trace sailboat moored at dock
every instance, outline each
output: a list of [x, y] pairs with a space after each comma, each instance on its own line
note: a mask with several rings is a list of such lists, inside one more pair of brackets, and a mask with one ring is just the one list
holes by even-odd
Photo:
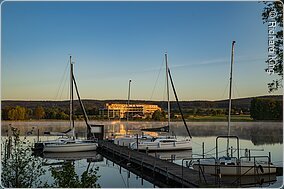
[[167, 87], [168, 115], [168, 123], [166, 126], [159, 128], [152, 128], [152, 131], [160, 132], [161, 131], [169, 133], [171, 132], [170, 121], [170, 108], [169, 87], [169, 78], [174, 92], [177, 104], [183, 120], [184, 125], [189, 136], [188, 138], [184, 139], [177, 138], [176, 136], [170, 135], [165, 136], [161, 136], [154, 138], [151, 139], [151, 141], [138, 141], [131, 143], [131, 148], [135, 150], [150, 151], [167, 151], [184, 150], [188, 150], [192, 149], [191, 139], [191, 135], [188, 128], [182, 113], [177, 96], [176, 92], [171, 75], [170, 70], [168, 67], [168, 63], [167, 52], [165, 55], [166, 71]]
[[[250, 156], [240, 157], [240, 151], [239, 140], [238, 136], [232, 136], [230, 132], [231, 110], [231, 103], [232, 97], [231, 99], [232, 89], [232, 77], [234, 57], [234, 51], [235, 41], [232, 42], [231, 58], [230, 81], [229, 96], [228, 127], [228, 131], [226, 136], [218, 136], [216, 139], [216, 158], [201, 158], [193, 162], [193, 169], [200, 171], [205, 174], [218, 175], [219, 177], [224, 176], [239, 176], [241, 177], [246, 176], [257, 175], [255, 176], [270, 174], [276, 174], [276, 167], [271, 163], [271, 159], [270, 154], [267, 156]], [[227, 141], [226, 148], [226, 155], [222, 156], [219, 154], [218, 141], [223, 138]], [[236, 139], [237, 148], [230, 147], [230, 139]], [[236, 150], [237, 156], [233, 157], [232, 150]], [[231, 154], [228, 153], [231, 149]]]
[[74, 85], [75, 83], [75, 87], [80, 104], [81, 107], [83, 111], [85, 120], [87, 127], [87, 132], [90, 132], [91, 128], [91, 127], [88, 123], [88, 118], [86, 114], [85, 109], [81, 100], [79, 94], [78, 90], [73, 71], [73, 64], [71, 60], [71, 55], [70, 58], [70, 125], [71, 129], [69, 133], [71, 132], [72, 136], [67, 137], [67, 138], [49, 141], [41, 142], [39, 146], [42, 146], [43, 150], [43, 152], [54, 152], [58, 153], [63, 152], [78, 152], [91, 151], [96, 150], [98, 145], [97, 140], [93, 139], [95, 138], [89, 139], [75, 139], [75, 134], [74, 115], [74, 104], [73, 97], [74, 99], [73, 90]]

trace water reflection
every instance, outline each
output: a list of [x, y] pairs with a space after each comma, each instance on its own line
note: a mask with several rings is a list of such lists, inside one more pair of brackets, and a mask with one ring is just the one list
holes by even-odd
[[[65, 187], [68, 182], [72, 184], [69, 187], [79, 187], [83, 188], [90, 187], [103, 187], [112, 188], [139, 187], [137, 188], [146, 187], [152, 187], [151, 183], [144, 181], [138, 180], [138, 176], [125, 169], [109, 160], [103, 157], [102, 155], [95, 151], [88, 151], [90, 152], [54, 153], [44, 153], [40, 155], [45, 161], [44, 166], [46, 167], [47, 173], [41, 180], [49, 179], [49, 186], [61, 187]], [[66, 173], [70, 172], [72, 174], [70, 176]], [[90, 172], [91, 169], [94, 172]], [[95, 183], [90, 181], [96, 181]]]
[[[95, 152], [88, 153], [74, 153], [65, 155], [59, 154], [43, 154], [43, 158], [36, 157], [40, 162], [44, 162], [43, 167], [39, 167], [40, 170], [44, 169], [45, 173], [43, 176], [38, 176], [41, 182], [49, 181], [45, 187], [49, 187], [54, 186], [59, 187], [60, 183], [63, 187], [65, 182], [73, 182], [75, 187], [79, 185], [83, 187], [87, 187], [86, 181], [92, 178], [92, 173], [84, 171], [96, 170], [97, 179], [95, 184], [98, 184], [102, 187], [154, 187], [151, 183], [143, 180], [127, 170], [112, 162]], [[271, 151], [272, 157], [272, 162], [283, 167], [283, 130], [282, 123], [271, 123], [232, 123], [232, 134], [237, 135], [242, 139], [241, 144], [242, 148], [263, 148], [264, 152], [254, 151], [255, 155], [266, 154]], [[181, 159], [203, 154], [200, 144], [205, 141], [205, 149], [206, 155], [210, 155], [214, 156], [215, 136], [225, 134], [227, 130], [226, 123], [216, 122], [200, 122], [196, 123], [188, 123], [193, 136], [193, 151], [187, 151], [150, 153], [150, 155], [155, 156], [162, 159], [180, 164]], [[111, 124], [110, 122], [94, 122], [94, 124], [105, 124], [106, 136], [115, 133], [119, 133], [123, 134], [128, 133], [139, 133], [140, 128], [158, 127], [166, 125], [162, 122], [130, 122], [127, 124], [124, 122], [115, 122]], [[20, 128], [20, 134], [25, 135], [34, 127], [35, 132], [39, 127], [43, 132], [50, 128], [54, 131], [59, 131], [55, 128], [58, 124], [63, 131], [69, 126], [64, 122], [47, 122], [24, 123], [20, 122], [14, 125]], [[181, 122], [177, 122], [173, 124], [171, 129], [179, 136], [185, 136], [186, 132]], [[68, 171], [73, 173], [72, 179], [67, 180], [57, 175], [67, 175]], [[3, 177], [3, 165], [2, 168], [2, 178], [10, 178], [11, 181], [16, 181], [15, 177], [11, 176]], [[32, 141], [38, 137], [35, 137], [37, 133], [33, 132], [34, 137], [26, 137], [27, 140]], [[277, 177], [277, 181], [280, 187], [282, 183], [282, 177]], [[38, 182], [31, 187], [36, 187], [43, 186], [44, 183], [39, 184]], [[25, 158], [32, 158], [29, 153], [25, 153]], [[10, 169], [16, 170], [15, 164], [11, 164]], [[81, 130], [79, 129], [79, 133], [85, 131], [85, 127], [82, 126]], [[84, 179], [87, 180], [82, 182], [82, 174], [85, 173]], [[5, 144], [5, 138], [2, 136], [2, 144]], [[5, 149], [3, 145], [1, 150], [3, 153]], [[41, 137], [44, 141], [47, 137]], [[275, 144], [273, 145], [262, 145], [264, 144]], [[4, 131], [1, 135], [6, 135]], [[54, 183], [57, 178], [58, 182]], [[60, 182], [61, 178], [64, 181]], [[2, 158], [2, 165], [4, 163]], [[95, 170], [97, 166], [99, 169]], [[89, 186], [92, 186], [89, 182]], [[13, 185], [19, 187], [19, 185]]]
[[[125, 168], [119, 166], [96, 152], [82, 152], [80, 153], [44, 153], [42, 157], [35, 157], [43, 162], [41, 168], [45, 169], [45, 174], [38, 179], [43, 182], [47, 181], [47, 185], [33, 185], [33, 187], [56, 187], [65, 186], [67, 182], [71, 182], [73, 187], [95, 187], [94, 185], [98, 184], [102, 187], [114, 188], [119, 187], [136, 187], [140, 188], [151, 187], [154, 185], [142, 179], [141, 177], [134, 174]], [[205, 151], [207, 155], [211, 153], [214, 153], [215, 137], [194, 137], [193, 150], [172, 152], [164, 152], [150, 153], [148, 154], [159, 158], [179, 164], [183, 158], [188, 158], [202, 153], [200, 145], [202, 141], [206, 141]], [[272, 152], [272, 161], [282, 161], [282, 146], [280, 145], [270, 145], [268, 150]], [[242, 140], [242, 146], [245, 146], [252, 149], [254, 146], [250, 141]], [[282, 178], [277, 177], [277, 181], [281, 186]], [[33, 137], [27, 137], [26, 140], [32, 141]], [[89, 180], [96, 180], [96, 183], [90, 183]], [[96, 174], [90, 172], [91, 169], [96, 171]], [[92, 177], [93, 176], [97, 176], [97, 180]], [[95, 170], [98, 166], [99, 170]], [[241, 181], [245, 183], [245, 180]], [[271, 186], [276, 186], [275, 184]], [[71, 173], [73, 174], [66, 174]]]
[[[249, 140], [253, 142], [254, 145], [270, 144], [283, 143], [283, 127], [275, 126], [256, 126], [258, 127], [252, 126], [252, 127], [240, 124], [241, 125], [236, 125], [231, 127], [231, 134], [237, 136], [241, 139]], [[226, 135], [227, 133], [227, 127], [225, 126], [204, 126], [200, 127], [192, 127], [193, 138], [195, 136], [213, 136]], [[175, 129], [178, 134], [178, 135], [182, 135], [182, 133], [178, 127], [173, 128]]]
[[51, 175], [52, 175], [54, 182], [51, 186], [51, 187], [70, 188], [97, 188], [101, 186], [97, 183], [99, 177], [101, 177], [97, 175], [97, 171], [100, 169], [97, 167], [90, 167], [91, 161], [88, 165], [85, 171], [82, 173], [80, 179], [79, 176], [75, 170], [75, 165], [74, 161], [66, 161], [61, 165], [50, 166]]
[[[251, 140], [255, 145], [283, 143], [283, 122], [231, 122], [231, 135], [237, 135], [241, 139]], [[58, 131], [56, 132], [64, 131], [69, 128], [69, 124], [65, 121], [47, 122], [18, 122], [6, 121], [1, 123], [1, 127], [2, 135], [6, 135], [10, 123], [13, 127], [17, 127], [20, 131], [20, 135], [24, 136], [28, 135], [35, 136], [37, 135], [37, 131], [39, 131], [39, 135], [43, 135], [43, 131]], [[132, 133], [132, 134], [139, 133], [141, 134], [140, 129], [145, 128], [149, 128], [165, 126], [167, 124], [164, 122], [136, 122], [106, 121], [90, 121], [90, 124], [101, 124], [105, 126], [105, 136], [110, 136], [115, 133], [123, 134]], [[187, 122], [187, 124], [194, 138], [195, 137], [227, 135], [227, 122]], [[185, 136], [187, 132], [184, 127], [182, 122], [171, 122], [171, 130], [174, 131], [177, 136]], [[80, 121], [75, 123], [77, 124], [76, 130], [81, 137], [85, 136], [85, 130], [86, 128], [84, 122]], [[30, 131], [34, 131], [31, 134]]]
[[44, 152], [42, 155], [43, 158], [47, 160], [71, 160], [75, 161], [76, 160], [87, 159], [87, 162], [96, 162], [103, 161], [103, 157], [95, 151], [88, 151], [86, 152], [75, 152], [57, 153], [50, 153]]
[[[283, 144], [283, 128], [281, 122], [233, 122], [231, 128], [231, 135], [235, 135], [242, 139], [248, 140], [252, 141], [254, 145], [273, 144], [278, 143]], [[111, 129], [107, 123], [106, 126], [106, 136], [113, 133], [120, 134], [140, 134], [143, 132], [139, 131], [143, 128], [151, 128], [164, 126], [167, 123], [161, 122], [131, 122], [127, 123], [123, 122], [112, 122]], [[216, 136], [223, 135], [227, 134], [227, 122], [189, 122], [188, 125], [193, 137]], [[171, 130], [178, 136], [188, 136], [182, 122], [173, 122], [171, 125]]]
[[120, 123], [119, 126], [119, 133], [124, 135], [125, 134], [127, 133], [126, 128], [125, 130], [125, 125]]

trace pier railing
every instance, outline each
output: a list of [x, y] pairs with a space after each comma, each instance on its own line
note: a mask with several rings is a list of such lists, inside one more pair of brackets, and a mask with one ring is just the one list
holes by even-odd
[[[214, 160], [215, 164], [214, 169], [215, 167], [215, 174], [217, 174], [218, 170], [217, 162], [215, 158], [214, 157], [210, 157], [206, 158], [206, 157], [199, 158], [195, 158], [191, 157], [193, 158], [186, 158], [182, 159], [182, 181], [183, 181], [184, 171], [185, 168], [193, 168], [193, 166], [195, 159], [198, 163], [199, 170], [198, 168], [199, 179], [204, 181], [204, 183], [208, 185], [208, 184], [212, 184], [220, 186], [219, 178], [218, 180], [216, 176], [215, 178], [215, 182], [213, 183], [208, 183], [204, 171], [205, 170], [201, 168], [200, 164], [200, 160]], [[183, 182], [182, 183], [182, 187], [184, 187], [183, 184]], [[185, 166], [184, 163], [184, 162], [186, 162]]]
[[[275, 181], [276, 175], [271, 173], [271, 160], [270, 156], [251, 156], [249, 157], [242, 157], [238, 159], [234, 157], [230, 157], [236, 159], [236, 164], [232, 165], [232, 169], [235, 169], [235, 175], [229, 176], [223, 173], [221, 169], [225, 165], [220, 164], [220, 160], [213, 157], [203, 158], [186, 158], [182, 159], [182, 176], [183, 178], [183, 173], [185, 169], [193, 168], [193, 166], [196, 166], [199, 173], [199, 178], [203, 180], [205, 184], [209, 185], [211, 184], [215, 184], [215, 186], [224, 186], [228, 185], [233, 186], [245, 186], [243, 185], [263, 186], [264, 183], [270, 184]], [[215, 183], [209, 183], [206, 179], [206, 173], [208, 174], [204, 168], [209, 166], [212, 173], [212, 169], [214, 169], [213, 175], [215, 175]], [[246, 160], [249, 160], [250, 164], [245, 164]], [[205, 162], [208, 161], [205, 165], [200, 162]], [[209, 159], [211, 161], [209, 164]], [[182, 185], [183, 188], [183, 182]]]
[[[154, 182], [161, 182], [164, 180], [167, 187], [198, 187], [202, 186], [206, 184], [203, 179], [200, 180], [199, 172], [191, 169], [186, 169], [182, 166], [174, 163], [159, 159], [142, 152], [140, 152], [116, 145], [109, 142], [102, 141], [98, 144], [102, 153], [118, 162], [120, 161], [122, 163], [121, 166], [129, 165], [129, 167], [145, 175], [148, 174], [148, 178], [149, 178]], [[207, 174], [203, 174], [205, 175], [207, 183], [209, 180], [212, 184], [213, 176]]]

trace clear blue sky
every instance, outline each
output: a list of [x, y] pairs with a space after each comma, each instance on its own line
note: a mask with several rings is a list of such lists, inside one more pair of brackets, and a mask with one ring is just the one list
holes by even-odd
[[70, 53], [74, 57], [75, 65], [75, 73], [81, 96], [85, 99], [127, 99], [128, 80], [132, 78], [131, 99], [160, 100], [165, 100], [165, 86], [164, 51], [168, 52], [170, 66], [180, 100], [213, 100], [227, 98], [231, 44], [232, 40], [236, 40], [234, 74], [234, 98], [262, 95], [268, 94], [267, 85], [274, 77], [265, 73], [267, 53], [267, 26], [263, 24], [261, 19], [262, 3], [254, 2], [4, 2], [1, 7], [2, 37], [1, 77], [2, 99], [35, 100], [59, 100], [67, 98], [68, 88], [64, 90], [58, 90]]

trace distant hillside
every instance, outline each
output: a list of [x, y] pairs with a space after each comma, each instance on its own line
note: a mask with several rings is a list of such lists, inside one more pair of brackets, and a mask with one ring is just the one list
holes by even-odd
[[[45, 108], [58, 107], [65, 109], [69, 109], [69, 101], [21, 101], [7, 100], [3, 100], [1, 109], [11, 106], [11, 107], [20, 106], [33, 109], [38, 106], [41, 106]], [[203, 100], [205, 101], [182, 101], [180, 102], [182, 109], [191, 109], [198, 108], [202, 109], [215, 108], [219, 108], [226, 109], [228, 106], [228, 100], [210, 101]], [[122, 103], [126, 104], [128, 102], [125, 100], [83, 100], [84, 106], [88, 109], [96, 109], [103, 108], [106, 103]], [[251, 100], [256, 97], [251, 97], [247, 98], [232, 99], [232, 107], [239, 109], [250, 109]], [[139, 103], [146, 104], [156, 104], [162, 108], [162, 109], [166, 109], [167, 105], [167, 101], [153, 101], [135, 100], [131, 100], [131, 104]], [[283, 102], [283, 95], [272, 95], [270, 96], [259, 96], [255, 98], [275, 99]], [[172, 109], [175, 110], [178, 108], [176, 102], [171, 102]], [[79, 108], [79, 103], [76, 99], [75, 104], [75, 109]]]

